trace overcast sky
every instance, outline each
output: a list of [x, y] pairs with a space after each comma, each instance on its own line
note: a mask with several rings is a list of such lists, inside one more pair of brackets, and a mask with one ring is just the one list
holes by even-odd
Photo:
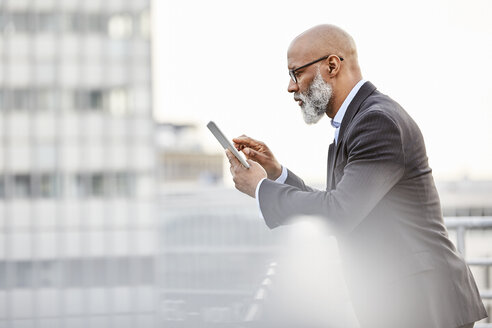
[[245, 1], [223, 0], [189, 0], [171, 1], [153, 0], [153, 43], [155, 115], [158, 120], [196, 124], [201, 127], [202, 140], [206, 149], [218, 149], [219, 145], [204, 126], [213, 119], [230, 138], [243, 133], [266, 142], [274, 152], [279, 161], [309, 181], [324, 181], [326, 174], [327, 148], [332, 141], [334, 132], [327, 117], [311, 127], [304, 123], [298, 105], [287, 91], [288, 79], [286, 51], [291, 40], [306, 29], [321, 23], [331, 23], [340, 26], [353, 36], [357, 45], [363, 77], [401, 104], [418, 123], [424, 135], [431, 166], [437, 179], [458, 179], [466, 176], [476, 179], [492, 179], [492, 0], [432, 0], [400, 1], [391, 0], [323, 1], [319, 0], [285, 1], [251, 0]]

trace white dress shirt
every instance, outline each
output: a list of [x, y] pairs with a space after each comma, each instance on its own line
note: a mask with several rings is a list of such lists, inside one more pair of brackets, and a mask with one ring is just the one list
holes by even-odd
[[343, 118], [348, 107], [351, 102], [361, 87], [366, 81], [363, 79], [356, 84], [347, 96], [338, 111], [334, 118], [331, 120], [331, 124], [335, 129], [335, 144], [337, 144], [339, 131]]
[[[331, 120], [331, 124], [335, 129], [335, 134], [334, 138], [335, 140], [335, 144], [337, 144], [339, 131], [343, 118], [348, 107], [351, 102], [361, 87], [366, 81], [362, 79], [355, 85], [345, 99], [334, 118]], [[257, 185], [255, 193], [255, 197], [258, 205], [259, 211], [259, 215], [261, 219], [265, 219], [262, 214], [260, 205], [259, 200], [259, 190], [262, 183], [266, 178], [262, 178]], [[285, 183], [288, 173], [286, 168], [282, 165], [282, 172], [280, 176], [274, 181], [281, 184]]]

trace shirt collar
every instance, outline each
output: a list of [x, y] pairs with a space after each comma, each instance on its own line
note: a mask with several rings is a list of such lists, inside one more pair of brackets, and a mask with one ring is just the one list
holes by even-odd
[[331, 121], [331, 125], [335, 128], [339, 128], [340, 126], [346, 111], [349, 105], [361, 87], [366, 81], [367, 80], [362, 79], [355, 85], [345, 99], [334, 118]]

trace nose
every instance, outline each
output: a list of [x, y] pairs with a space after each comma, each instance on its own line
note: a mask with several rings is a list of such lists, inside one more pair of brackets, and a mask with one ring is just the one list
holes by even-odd
[[291, 79], [289, 79], [288, 89], [287, 89], [289, 93], [297, 92], [299, 89], [298, 84], [296, 83]]

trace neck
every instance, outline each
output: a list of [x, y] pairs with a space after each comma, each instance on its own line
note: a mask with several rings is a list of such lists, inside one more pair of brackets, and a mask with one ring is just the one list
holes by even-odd
[[354, 87], [362, 78], [362, 76], [358, 76], [357, 78], [353, 78], [346, 81], [341, 81], [340, 86], [335, 90], [334, 88], [333, 94], [332, 101], [330, 101], [329, 107], [326, 113], [328, 117], [333, 119], [337, 113], [350, 92]]

